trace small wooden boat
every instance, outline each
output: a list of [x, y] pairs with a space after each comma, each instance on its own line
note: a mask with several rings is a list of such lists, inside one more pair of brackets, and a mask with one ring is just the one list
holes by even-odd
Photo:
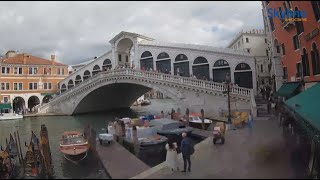
[[15, 177], [16, 171], [16, 160], [12, 157], [10, 155], [9, 149], [8, 145], [7, 147], [4, 151], [1, 145], [0, 158], [0, 179], [13, 179]]
[[1, 114], [0, 115], [0, 121], [9, 120], [22, 119], [23, 117], [23, 115], [16, 114], [12, 113], [3, 113]]
[[65, 158], [70, 161], [76, 163], [86, 158], [89, 150], [89, 145], [88, 140], [84, 138], [84, 137], [80, 132], [76, 131], [69, 131], [63, 133], [62, 138], [60, 141], [60, 150], [64, 155]]
[[[198, 129], [202, 129], [202, 121], [200, 117], [201, 117], [201, 114], [193, 113], [192, 112], [189, 116], [189, 123], [190, 127], [196, 128]], [[205, 130], [209, 128], [208, 127], [212, 124], [212, 120], [206, 119], [204, 119]], [[186, 119], [182, 119], [182, 121], [186, 122]]]
[[25, 166], [25, 171], [24, 178], [42, 178], [44, 174], [43, 161], [42, 153], [41, 153], [39, 144], [39, 140], [34, 133], [35, 132], [32, 132], [32, 136], [29, 144], [28, 146], [26, 142], [25, 145], [27, 148], [26, 155], [24, 160]]
[[141, 102], [141, 106], [144, 106], [152, 104], [150, 103], [152, 102], [148, 99], [146, 99]]

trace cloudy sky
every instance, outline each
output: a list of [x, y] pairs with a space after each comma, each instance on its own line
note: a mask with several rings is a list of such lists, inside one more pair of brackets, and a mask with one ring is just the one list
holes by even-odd
[[76, 64], [91, 59], [95, 56], [99, 56], [110, 49], [109, 40], [121, 31], [126, 31], [133, 32], [157, 39], [163, 41], [200, 44], [216, 46], [226, 46], [237, 33], [243, 29], [259, 28], [263, 28], [261, 9], [261, 1], [245, 2], [144, 2], [101, 2], [27, 2], [6, 2], [2, 1], [0, 4], [0, 55], [4, 55], [9, 50], [16, 50], [49, 59], [50, 54], [56, 54], [59, 61], [68, 64]]

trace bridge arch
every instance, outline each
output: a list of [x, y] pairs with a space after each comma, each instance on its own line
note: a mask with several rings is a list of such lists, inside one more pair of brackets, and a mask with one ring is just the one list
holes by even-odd
[[86, 80], [91, 77], [91, 74], [89, 70], [87, 70], [84, 72], [83, 79], [84, 80]]
[[72, 79], [71, 78], [68, 82], [68, 89], [69, 89], [73, 87], [74, 87], [74, 83]]
[[23, 113], [24, 109], [25, 111], [26, 106], [24, 98], [23, 98], [19, 96], [17, 98], [16, 96], [13, 100], [13, 111], [17, 113]]
[[189, 61], [187, 56], [184, 54], [180, 54], [176, 56], [174, 64], [174, 75], [181, 75], [179, 76], [189, 77], [190, 75]]
[[210, 79], [209, 70], [209, 64], [206, 58], [201, 56], [200, 56], [196, 58], [193, 63], [192, 68], [192, 73], [197, 79], [201, 79], [208, 80]]
[[241, 87], [252, 88], [253, 88], [253, 83], [252, 70], [249, 64], [241, 62], [242, 63], [240, 63], [236, 65], [234, 73], [235, 83], [236, 84]]
[[153, 70], [154, 69], [153, 66], [153, 56], [151, 52], [149, 51], [144, 51], [141, 56], [140, 61], [140, 66], [141, 70], [151, 70], [149, 69]]
[[171, 60], [169, 54], [165, 52], [161, 52], [157, 57], [156, 64], [156, 70], [157, 70], [162, 73], [171, 74]]
[[61, 87], [60, 92], [61, 90], [61, 93], [65, 92], [67, 89], [66, 85], [64, 84], [62, 84]]
[[102, 66], [102, 70], [105, 71], [108, 69], [111, 69], [112, 68], [112, 64], [110, 59], [105, 59]]
[[221, 83], [225, 81], [226, 77], [226, 75], [231, 73], [231, 70], [229, 64], [226, 60], [222, 59], [217, 60], [214, 64], [212, 69], [213, 75], [213, 81], [216, 82]]
[[82, 79], [80, 75], [77, 75], [75, 79], [75, 85], [76, 85], [82, 82]]
[[[184, 108], [187, 106], [181, 101], [181, 97], [179, 97], [179, 93], [169, 91], [168, 88], [163, 87], [148, 83], [133, 80], [124, 78], [125, 79], [119, 80], [116, 82], [112, 81], [108, 81], [100, 83], [93, 88], [84, 92], [75, 102], [72, 110], [72, 114], [85, 113], [86, 111], [90, 112], [97, 111], [101, 111], [105, 108], [121, 108], [130, 107], [139, 97], [152, 89], [160, 92], [166, 95], [175, 101], [175, 102], [180, 103], [180, 107]], [[129, 96], [125, 95], [128, 91], [132, 92]], [[106, 106], [105, 101], [111, 102]], [[116, 99], [119, 97], [126, 97], [121, 99]]]
[[36, 105], [40, 104], [40, 100], [39, 97], [35, 96], [31, 96], [30, 98], [29, 96], [28, 103], [28, 107], [31, 112], [33, 109], [33, 107], [38, 106]]
[[99, 65], [95, 65], [93, 68], [92, 72], [92, 76], [94, 76], [100, 72], [101, 70]]

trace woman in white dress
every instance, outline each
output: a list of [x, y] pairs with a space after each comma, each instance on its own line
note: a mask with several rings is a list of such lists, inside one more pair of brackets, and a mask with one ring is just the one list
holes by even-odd
[[179, 171], [178, 163], [178, 159], [177, 148], [178, 148], [177, 143], [174, 142], [169, 140], [165, 147], [167, 151], [166, 158], [166, 162], [167, 164], [171, 169], [173, 172], [176, 168], [177, 171]]

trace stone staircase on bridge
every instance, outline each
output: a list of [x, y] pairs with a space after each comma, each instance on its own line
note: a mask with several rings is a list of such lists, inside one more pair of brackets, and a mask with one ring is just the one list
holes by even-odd
[[267, 107], [267, 105], [268, 101], [261, 96], [256, 96], [255, 99], [256, 104], [257, 108], [257, 115], [258, 119], [263, 120], [267, 120], [271, 118], [273, 116], [271, 112], [268, 112]]

